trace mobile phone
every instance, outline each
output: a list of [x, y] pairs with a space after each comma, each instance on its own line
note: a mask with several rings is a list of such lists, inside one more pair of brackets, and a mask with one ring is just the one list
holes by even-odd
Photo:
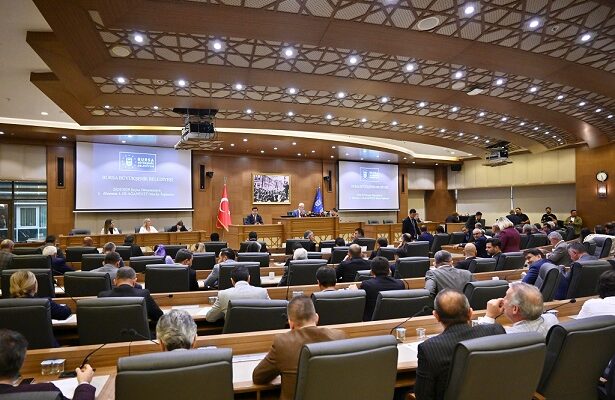
[[68, 378], [75, 378], [77, 375], [78, 374], [74, 371], [64, 371], [60, 373], [58, 377], [59, 379]]

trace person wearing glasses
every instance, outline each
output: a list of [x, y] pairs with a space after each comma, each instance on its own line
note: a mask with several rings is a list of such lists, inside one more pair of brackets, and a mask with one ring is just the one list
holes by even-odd
[[486, 250], [486, 245], [487, 239], [484, 235], [483, 231], [480, 229], [475, 229], [471, 232], [474, 238], [474, 244], [476, 248], [476, 255], [481, 258], [486, 258], [490, 257]]

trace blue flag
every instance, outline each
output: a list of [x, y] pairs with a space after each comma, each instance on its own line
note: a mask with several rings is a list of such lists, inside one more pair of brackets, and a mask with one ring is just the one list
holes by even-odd
[[321, 189], [322, 188], [318, 187], [316, 193], [313, 205], [312, 212], [316, 214], [320, 214], [324, 212], [323, 201]]

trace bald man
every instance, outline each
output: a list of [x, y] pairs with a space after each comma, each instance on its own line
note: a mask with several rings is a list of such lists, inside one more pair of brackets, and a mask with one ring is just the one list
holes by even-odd
[[476, 246], [472, 243], [467, 243], [464, 247], [463, 251], [465, 259], [458, 262], [455, 266], [455, 268], [460, 269], [468, 270], [472, 260], [476, 259], [477, 251]]

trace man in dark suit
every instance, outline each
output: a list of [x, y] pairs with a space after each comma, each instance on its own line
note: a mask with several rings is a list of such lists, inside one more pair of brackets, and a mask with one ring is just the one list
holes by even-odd
[[338, 265], [337, 272], [337, 277], [340, 282], [354, 282], [357, 271], [370, 269], [370, 265], [369, 262], [361, 257], [361, 247], [357, 244], [351, 244], [349, 247], [348, 254], [344, 260]]
[[148, 318], [156, 323], [163, 313], [147, 289], [138, 289], [134, 287], [136, 283], [136, 272], [130, 267], [123, 267], [118, 269], [114, 283], [115, 286], [112, 290], [100, 292], [98, 297], [141, 297], [145, 298]]
[[465, 258], [465, 259], [458, 262], [455, 266], [455, 268], [459, 269], [468, 270], [472, 260], [476, 259], [476, 246], [472, 243], [467, 243], [464, 247], [463, 251]]
[[501, 254], [502, 256], [501, 246], [501, 242], [498, 238], [494, 238], [486, 240], [486, 250], [488, 255], [496, 261], [496, 268], [499, 261]]
[[193, 253], [186, 249], [181, 249], [177, 252], [174, 262], [178, 264], [182, 265], [188, 268], [189, 274], [189, 291], [198, 291], [199, 289], [198, 283], [196, 275], [196, 271], [191, 268], [193, 260]]
[[374, 258], [371, 262], [371, 274], [373, 278], [361, 282], [360, 289], [366, 290], [366, 301], [363, 318], [364, 321], [370, 321], [374, 310], [379, 292], [391, 290], [401, 290], [405, 289], [405, 285], [403, 281], [391, 277], [388, 259], [379, 256]]
[[402, 222], [402, 234], [407, 233], [411, 235], [412, 239], [416, 239], [420, 233], [419, 225], [416, 219], [417, 215], [416, 209], [410, 209], [408, 215]]
[[289, 302], [287, 310], [290, 331], [275, 336], [271, 347], [267, 355], [254, 369], [252, 378], [255, 384], [267, 384], [280, 375], [282, 380], [280, 400], [292, 400], [294, 396], [297, 374], [298, 363], [302, 347], [305, 344], [344, 339], [347, 338], [342, 331], [317, 326], [319, 317], [310, 298], [303, 296], [297, 296]]
[[472, 231], [475, 227], [476, 223], [480, 223], [482, 219], [482, 212], [478, 211], [473, 216], [469, 216], [465, 226], [469, 231]]
[[259, 213], [258, 212], [258, 208], [256, 207], [252, 207], [251, 214], [248, 215], [245, 219], [245, 224], [248, 225], [258, 225], [263, 224], [263, 220]]
[[474, 240], [474, 244], [476, 248], [476, 253], [478, 257], [485, 258], [490, 257], [486, 250], [486, 245], [487, 239], [484, 235], [483, 231], [480, 229], [473, 229], [472, 233]]
[[[0, 398], [13, 393], [32, 393], [33, 396], [35, 392], [54, 392], [60, 395], [62, 400], [67, 400], [61, 393], [60, 389], [51, 383], [21, 384], [23, 385], [13, 386], [20, 379], [20, 370], [22, 367], [25, 359], [28, 343], [22, 334], [12, 331], [4, 329], [0, 329]], [[89, 364], [85, 364], [83, 368], [76, 368], [77, 380], [79, 384], [76, 388], [72, 398], [76, 400], [94, 400], [95, 396], [95, 387], [90, 384], [94, 375], [94, 371]]]
[[418, 345], [418, 368], [416, 373], [415, 396], [417, 400], [440, 400], [444, 398], [448, 384], [449, 372], [455, 348], [459, 342], [470, 339], [506, 333], [500, 324], [488, 325], [479, 325], [472, 328], [468, 323], [473, 315], [467, 299], [462, 293], [451, 289], [445, 289], [439, 293], [435, 300], [433, 314], [437, 321], [441, 323], [445, 330], [440, 335], [433, 337]]

